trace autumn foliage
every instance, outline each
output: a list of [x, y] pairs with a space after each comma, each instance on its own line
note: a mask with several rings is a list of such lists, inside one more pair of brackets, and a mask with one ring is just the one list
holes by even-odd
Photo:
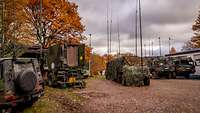
[[12, 40], [24, 42], [28, 42], [36, 44], [37, 43], [41, 44], [44, 48], [54, 43], [65, 40], [71, 40], [67, 38], [78, 38], [78, 40], [81, 40], [81, 34], [84, 30], [84, 27], [81, 22], [81, 18], [79, 15], [77, 10], [78, 6], [74, 3], [70, 2], [66, 0], [42, 0], [42, 5], [40, 2], [41, 0], [15, 0], [13, 3], [13, 0], [8, 0], [6, 3], [6, 14], [9, 15], [6, 19], [7, 24], [6, 31], [7, 36], [5, 37], [8, 37]]
[[195, 48], [200, 48], [200, 10], [197, 18], [194, 23], [192, 27], [193, 32], [194, 30], [194, 35], [190, 41], [186, 42], [184, 46], [183, 45], [183, 50], [189, 50]]
[[94, 77], [94, 75], [98, 75], [102, 73], [100, 72], [103, 72], [106, 68], [106, 61], [104, 57], [100, 55], [96, 54], [92, 54], [91, 61], [91, 73]]
[[176, 50], [173, 46], [170, 51], [170, 54], [175, 54], [176, 52]]

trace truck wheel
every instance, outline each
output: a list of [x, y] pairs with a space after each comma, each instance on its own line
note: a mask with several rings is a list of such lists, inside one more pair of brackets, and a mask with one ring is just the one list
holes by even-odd
[[53, 85], [53, 83], [51, 79], [48, 79], [48, 85], [51, 86]]
[[172, 78], [172, 73], [169, 73], [167, 78], [170, 79]]
[[152, 74], [152, 78], [158, 78], [158, 77], [155, 71], [153, 71]]
[[150, 84], [150, 79], [147, 77], [145, 77], [144, 80], [144, 84], [145, 86], [149, 86]]
[[47, 83], [48, 81], [48, 86], [53, 86], [52, 74], [50, 73], [48, 76]]
[[186, 79], [190, 79], [190, 74], [188, 72], [185, 76]]
[[173, 72], [172, 77], [173, 75], [173, 79], [176, 79], [176, 72]]
[[127, 86], [126, 80], [123, 80], [123, 85], [126, 86]]

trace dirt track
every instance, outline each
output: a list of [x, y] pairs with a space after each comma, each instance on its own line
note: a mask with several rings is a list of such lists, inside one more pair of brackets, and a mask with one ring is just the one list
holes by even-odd
[[86, 100], [83, 105], [83, 112], [88, 113], [200, 113], [200, 81], [184, 80], [152, 80], [150, 87], [125, 87], [113, 82], [105, 80], [89, 80], [88, 83], [87, 88], [83, 90], [77, 91], [75, 92], [79, 95], [84, 96]]

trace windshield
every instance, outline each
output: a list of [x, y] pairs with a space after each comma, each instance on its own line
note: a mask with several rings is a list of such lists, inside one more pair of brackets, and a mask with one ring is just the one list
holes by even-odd
[[193, 65], [193, 62], [192, 61], [182, 60], [181, 59], [181, 64], [184, 65]]
[[14, 69], [15, 73], [20, 73], [22, 71], [26, 70], [30, 70], [34, 71], [33, 68], [33, 64], [30, 62], [15, 62], [14, 65]]

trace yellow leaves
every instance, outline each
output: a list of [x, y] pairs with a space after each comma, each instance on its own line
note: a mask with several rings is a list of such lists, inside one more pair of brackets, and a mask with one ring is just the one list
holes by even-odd
[[176, 50], [173, 46], [170, 51], [170, 54], [175, 54], [176, 52]]
[[85, 49], [85, 60], [88, 64], [90, 59], [91, 58], [91, 54], [92, 48], [91, 48], [88, 46], [86, 46]]
[[96, 75], [104, 70], [105, 70], [106, 66], [106, 62], [104, 58], [104, 57], [101, 56], [97, 54], [93, 54], [91, 60], [91, 69], [92, 67], [91, 71], [92, 75]]
[[[45, 47], [55, 43], [60, 43], [60, 41], [62, 41], [64, 37], [68, 37], [71, 36], [68, 41], [72, 43], [80, 43], [81, 38], [80, 37], [79, 39], [77, 34], [81, 34], [84, 30], [84, 26], [82, 25], [81, 20], [77, 11], [78, 6], [74, 3], [64, 0], [42, 0], [42, 12], [41, 14], [40, 7], [40, 0], [16, 0], [16, 5], [17, 6], [13, 7], [12, 0], [5, 0], [10, 4], [7, 4], [9, 7], [7, 11], [7, 26], [8, 30], [6, 31], [9, 36], [6, 36], [12, 39], [13, 33], [17, 33], [16, 37], [15, 37], [17, 40], [26, 41], [30, 39], [30, 43], [31, 42], [35, 41], [35, 43], [42, 42], [41, 39], [41, 34], [44, 39], [43, 47]], [[13, 8], [17, 11], [13, 12]], [[14, 26], [13, 28], [12, 30], [10, 26]], [[39, 31], [42, 29], [42, 32]], [[42, 17], [39, 16], [42, 15]], [[15, 18], [12, 17], [15, 16]]]

